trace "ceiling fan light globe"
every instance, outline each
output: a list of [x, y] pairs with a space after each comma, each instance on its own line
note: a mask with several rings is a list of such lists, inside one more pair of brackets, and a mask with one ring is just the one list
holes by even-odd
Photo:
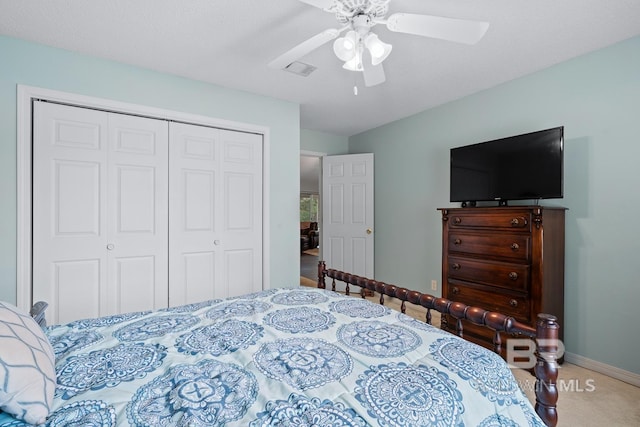
[[373, 65], [377, 65], [384, 61], [388, 57], [392, 50], [392, 45], [380, 41], [377, 35], [373, 33], [371, 33], [366, 36], [365, 41], [365, 45], [369, 52], [371, 56]]
[[356, 54], [355, 46], [352, 41], [344, 37], [342, 37], [335, 40], [333, 47], [334, 52], [339, 59], [346, 62], [354, 58]]

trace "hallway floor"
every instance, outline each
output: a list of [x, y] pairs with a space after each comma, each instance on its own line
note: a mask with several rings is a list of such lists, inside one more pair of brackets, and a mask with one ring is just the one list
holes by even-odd
[[317, 267], [319, 259], [319, 256], [311, 255], [307, 253], [302, 253], [300, 256], [300, 276], [308, 278], [312, 280], [317, 280]]

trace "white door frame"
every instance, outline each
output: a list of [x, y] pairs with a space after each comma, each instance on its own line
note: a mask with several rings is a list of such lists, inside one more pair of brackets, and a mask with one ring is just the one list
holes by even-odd
[[263, 136], [263, 253], [263, 289], [270, 289], [270, 256], [269, 215], [270, 185], [269, 178], [270, 129], [264, 126], [249, 124], [159, 108], [82, 95], [23, 85], [17, 85], [17, 92], [17, 256], [16, 305], [22, 309], [29, 311], [32, 303], [31, 274], [32, 264], [32, 168], [31, 164], [32, 152], [32, 100], [37, 99], [82, 107], [195, 124], [259, 134]]

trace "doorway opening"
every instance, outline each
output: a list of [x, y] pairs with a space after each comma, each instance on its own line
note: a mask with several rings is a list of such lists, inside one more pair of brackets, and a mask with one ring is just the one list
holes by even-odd
[[311, 285], [310, 281], [316, 282], [317, 278], [317, 266], [321, 253], [320, 243], [321, 221], [321, 199], [320, 195], [321, 181], [321, 153], [307, 153], [301, 152], [300, 162], [300, 268], [301, 284]]

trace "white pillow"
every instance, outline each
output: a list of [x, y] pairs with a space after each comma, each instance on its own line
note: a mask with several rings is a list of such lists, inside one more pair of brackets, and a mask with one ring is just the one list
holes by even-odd
[[0, 388], [0, 409], [16, 418], [31, 424], [43, 424], [50, 412], [56, 387], [55, 356], [51, 345], [42, 329], [29, 314], [8, 303], [0, 301]]

